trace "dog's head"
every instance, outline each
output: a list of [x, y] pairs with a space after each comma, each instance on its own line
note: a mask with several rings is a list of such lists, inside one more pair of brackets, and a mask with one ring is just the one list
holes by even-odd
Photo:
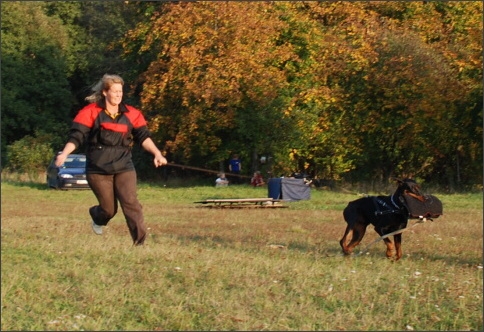
[[420, 186], [416, 181], [407, 178], [402, 180], [402, 179], [395, 178], [398, 184], [398, 187], [396, 193], [400, 195], [406, 194], [415, 198], [422, 202], [425, 201], [425, 197], [423, 195], [420, 190]]

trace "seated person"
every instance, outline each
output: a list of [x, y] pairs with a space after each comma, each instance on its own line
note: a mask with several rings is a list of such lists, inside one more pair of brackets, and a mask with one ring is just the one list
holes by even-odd
[[251, 179], [251, 185], [255, 187], [262, 186], [265, 184], [264, 180], [261, 174], [260, 175], [260, 171], [256, 171]]
[[225, 175], [225, 173], [220, 173], [218, 178], [215, 181], [215, 186], [217, 187], [228, 186], [229, 182], [227, 179]]

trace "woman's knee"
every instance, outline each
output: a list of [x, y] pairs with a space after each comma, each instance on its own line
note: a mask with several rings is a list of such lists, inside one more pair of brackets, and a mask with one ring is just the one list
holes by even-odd
[[99, 206], [100, 210], [100, 214], [104, 219], [108, 219], [108, 220], [114, 217], [117, 213], [118, 209], [117, 205], [111, 206], [101, 206], [103, 205]]

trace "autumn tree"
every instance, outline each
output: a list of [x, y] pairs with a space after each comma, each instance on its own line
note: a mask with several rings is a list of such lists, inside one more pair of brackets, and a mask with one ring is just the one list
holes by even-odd
[[328, 179], [348, 181], [385, 181], [390, 175], [413, 176], [426, 181], [445, 183], [449, 189], [462, 185], [482, 182], [482, 2], [179, 2], [5, 2], [2, 7], [2, 147], [24, 137], [26, 142], [46, 137], [43, 129], [65, 135], [66, 128], [89, 92], [90, 87], [105, 72], [120, 73], [127, 81], [125, 100], [145, 111], [156, 141], [170, 153], [170, 160], [215, 169], [234, 151], [243, 157], [246, 171], [257, 168], [258, 155], [270, 155], [276, 175], [297, 171]]
[[179, 160], [186, 161], [204, 160], [209, 163], [218, 162], [229, 156], [230, 152], [235, 151], [247, 158], [254, 151], [265, 151], [278, 142], [289, 129], [282, 121], [282, 112], [287, 84], [284, 71], [285, 64], [294, 58], [292, 47], [280, 39], [281, 32], [286, 28], [286, 24], [278, 18], [279, 14], [271, 4], [235, 2], [219, 3], [190, 3], [160, 4], [160, 10], [147, 25], [142, 24], [128, 34], [131, 42], [141, 37], [145, 42], [138, 52], [157, 52], [156, 58], [143, 75], [143, 90], [141, 94], [144, 108], [150, 112], [152, 128], [158, 141], [167, 142], [166, 148], [173, 152]]
[[[391, 81], [383, 79], [385, 83], [402, 79], [406, 83], [403, 88], [394, 84], [389, 85], [401, 95], [402, 90], [406, 91], [410, 98], [399, 98], [402, 108], [406, 108], [406, 124], [411, 126], [402, 131], [408, 133], [400, 143], [401, 147], [414, 157], [407, 157], [406, 167], [402, 162], [398, 168], [430, 180], [435, 178], [446, 182], [451, 189], [457, 183], [470, 183], [469, 174], [482, 174], [482, 93], [482, 3], [478, 2], [411, 2], [407, 3], [392, 3], [370, 4], [369, 7], [379, 13], [388, 23], [389, 28], [397, 38], [391, 38], [392, 42], [388, 43], [388, 34], [382, 34], [381, 42], [379, 47], [386, 56], [389, 66], [383, 67], [377, 66], [378, 70], [383, 69], [388, 72], [387, 78], [394, 77]], [[386, 96], [386, 100], [395, 100]], [[393, 47], [399, 43], [400, 47]]]
[[[299, 83], [289, 106], [285, 111], [286, 116], [292, 118], [300, 134], [300, 138], [296, 146], [289, 155], [297, 164], [298, 170], [319, 177], [338, 180], [356, 167], [356, 163], [362, 153], [362, 148], [359, 135], [355, 135], [354, 120], [354, 102], [349, 99], [350, 86], [365, 85], [365, 76], [369, 66], [376, 60], [376, 54], [365, 37], [369, 26], [373, 25], [374, 17], [364, 12], [360, 5], [347, 3], [307, 3], [303, 5], [292, 4], [292, 12], [296, 11], [295, 20], [299, 24], [298, 32], [304, 31], [299, 22], [309, 22], [305, 24], [311, 27], [305, 36], [308, 42], [305, 47], [306, 55], [302, 57], [304, 65], [298, 68]], [[295, 82], [291, 82], [291, 87], [295, 88]]]
[[[467, 70], [478, 77], [479, 72], [473, 64], [477, 64], [479, 44], [473, 32], [468, 54], [462, 52], [464, 46], [438, 42], [451, 39], [449, 26], [455, 26], [454, 20], [463, 24], [463, 17], [478, 18], [477, 7], [465, 7], [468, 11], [438, 7], [439, 11], [431, 5], [396, 3], [319, 3], [308, 6], [312, 16], [320, 23], [324, 36], [316, 63], [325, 63], [325, 67], [314, 65], [313, 70], [328, 93], [304, 94], [305, 99], [317, 104], [321, 111], [314, 132], [318, 132], [313, 145], [299, 151], [299, 155], [305, 155], [306, 165], [311, 165], [311, 160], [326, 166], [326, 176], [333, 177], [346, 174], [358, 180], [376, 178], [385, 179], [392, 174], [424, 177], [428, 179], [441, 177], [436, 173], [440, 166], [455, 162], [455, 147], [462, 146], [458, 141], [475, 142], [481, 126], [468, 126], [466, 132], [462, 132], [462, 125], [469, 123], [478, 124], [473, 101], [465, 102], [475, 89], [477, 81], [473, 79], [461, 79], [459, 62], [448, 56], [451, 49], [460, 50], [455, 59], [467, 55]], [[482, 25], [471, 18], [469, 26], [459, 28], [462, 31], [482, 31]], [[432, 22], [431, 26], [420, 29], [416, 23]], [[334, 174], [334, 161], [348, 169], [341, 168]], [[471, 143], [470, 147], [475, 156], [475, 146]], [[307, 107], [309, 103], [299, 99]], [[331, 149], [323, 149], [323, 143]], [[464, 105], [471, 105], [467, 111]], [[471, 162], [468, 166], [480, 164]], [[319, 91], [314, 88], [307, 91]]]

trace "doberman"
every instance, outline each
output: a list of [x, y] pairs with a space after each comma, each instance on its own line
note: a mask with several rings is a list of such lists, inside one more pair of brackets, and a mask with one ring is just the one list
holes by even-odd
[[[406, 228], [409, 217], [409, 213], [404, 199], [404, 195], [413, 197], [419, 201], [424, 202], [426, 198], [421, 194], [419, 185], [413, 179], [394, 179], [398, 182], [398, 186], [394, 194], [390, 196], [370, 196], [351, 201], [344, 210], [343, 215], [347, 225], [345, 232], [340, 242], [344, 255], [350, 255], [354, 249], [361, 241], [365, 234], [367, 226], [372, 224], [376, 232], [381, 236]], [[402, 256], [402, 250], [401, 246], [402, 234], [398, 233], [393, 236], [393, 241], [388, 237], [383, 239], [386, 245], [386, 256], [395, 260], [399, 260]]]

